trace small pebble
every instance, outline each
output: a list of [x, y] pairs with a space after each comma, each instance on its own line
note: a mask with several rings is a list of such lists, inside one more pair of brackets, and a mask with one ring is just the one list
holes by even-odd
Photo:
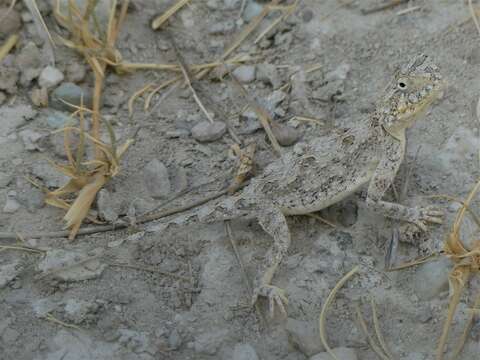
[[198, 124], [193, 127], [191, 131], [193, 138], [200, 142], [210, 142], [215, 141], [221, 138], [226, 132], [227, 128], [225, 123], [220, 121], [215, 121], [212, 123], [206, 121]]
[[12, 190], [7, 193], [6, 200], [3, 210], [4, 213], [14, 213], [20, 208], [20, 204], [17, 200], [17, 192]]
[[48, 105], [48, 92], [46, 88], [33, 88], [30, 94], [30, 98], [33, 104], [38, 107], [47, 107]]
[[231, 32], [235, 29], [235, 23], [232, 21], [225, 21], [223, 22], [219, 22], [212, 25], [209, 30], [209, 34], [214, 35], [220, 35]]
[[66, 82], [62, 84], [53, 91], [50, 98], [50, 106], [57, 110], [67, 111], [71, 112], [72, 108], [64, 102], [79, 106], [81, 103], [82, 95], [83, 97], [83, 104], [88, 107], [91, 107], [92, 103], [92, 97], [91, 92], [83, 89], [77, 85], [73, 83]]
[[42, 63], [42, 58], [40, 50], [34, 42], [30, 41], [20, 50], [18, 55], [16, 56], [15, 61], [15, 65], [22, 71], [28, 68], [37, 68], [41, 67]]
[[209, 331], [205, 330], [200, 335], [195, 338], [194, 347], [194, 351], [203, 355], [210, 355], [212, 356], [216, 354], [221, 344], [224, 340], [226, 335], [226, 330], [219, 330], [213, 332], [211, 328]]
[[25, 207], [28, 211], [33, 213], [44, 206], [45, 195], [43, 191], [34, 186], [26, 180], [22, 178], [17, 178], [16, 184], [16, 188], [19, 189], [17, 195], [17, 199], [20, 204]]
[[288, 334], [289, 341], [304, 354], [307, 356], [311, 356], [323, 350], [324, 350], [319, 340], [318, 333], [313, 326], [309, 323], [305, 321], [297, 320], [292, 318], [288, 318], [285, 328]]
[[21, 14], [21, 18], [24, 23], [32, 22], [33, 20], [33, 18], [30, 12], [28, 11], [23, 11]]
[[[10, 35], [16, 32], [21, 28], [22, 24], [21, 16], [19, 12], [14, 9], [8, 10], [8, 7], [2, 7], [0, 10], [0, 17], [2, 20], [0, 23], [0, 37], [5, 38]], [[7, 15], [7, 11], [9, 11], [8, 13]]]
[[97, 195], [97, 205], [99, 216], [105, 220], [111, 223], [115, 222], [119, 216], [115, 208], [114, 200], [112, 196], [109, 191], [105, 189], [101, 189]]
[[8, 264], [0, 265], [0, 289], [4, 288], [7, 285], [16, 277], [21, 270], [19, 261], [15, 261], [15, 262]]
[[69, 82], [76, 83], [82, 82], [85, 78], [86, 74], [86, 68], [84, 65], [77, 62], [72, 62], [74, 63], [69, 64], [66, 69], [66, 77]]
[[415, 276], [414, 285], [415, 293], [420, 300], [426, 301], [434, 298], [444, 291], [448, 289], [448, 276], [453, 264], [446, 257], [439, 260], [433, 260], [424, 264], [420, 265], [417, 269]]
[[261, 13], [263, 9], [262, 5], [254, 1], [248, 1], [243, 13], [243, 19], [247, 22], [251, 21], [252, 19]]
[[41, 53], [39, 49], [34, 42], [29, 41], [22, 49], [15, 59], [15, 64], [17, 68], [21, 71], [21, 75], [20, 80], [21, 85], [26, 87], [35, 79], [39, 76], [42, 70], [42, 58]]
[[20, 78], [20, 84], [24, 87], [28, 87], [32, 81], [38, 78], [41, 72], [41, 68], [28, 68], [23, 71], [22, 72]]
[[233, 72], [233, 74], [238, 80], [239, 81], [243, 83], [250, 83], [254, 81], [256, 77], [256, 67], [252, 65], [240, 65], [240, 66], [236, 68]]
[[[51, 274], [52, 277], [66, 282], [83, 281], [100, 277], [106, 266], [100, 259], [100, 256], [103, 249], [98, 248], [88, 253], [82, 252], [79, 250], [70, 250], [56, 249], [48, 250], [42, 260], [37, 263], [37, 267], [40, 272], [44, 274]], [[78, 264], [78, 266], [71, 266], [74, 264]]]
[[68, 182], [70, 178], [63, 174], [57, 171], [49, 164], [44, 161], [38, 161], [33, 163], [31, 169], [32, 175], [42, 180], [45, 185], [49, 188], [58, 188], [62, 186]]
[[182, 339], [177, 329], [173, 329], [168, 338], [168, 342], [170, 350], [175, 350], [179, 349], [182, 343]]
[[305, 9], [302, 14], [302, 19], [304, 23], [306, 23], [310, 22], [313, 18], [314, 14], [312, 10], [310, 9]]
[[168, 131], [165, 134], [167, 138], [172, 138], [170, 139], [177, 138], [186, 138], [190, 136], [190, 132], [188, 130], [184, 129], [176, 129], [178, 130]]
[[145, 185], [150, 194], [151, 197], [156, 198], [165, 198], [169, 196], [171, 192], [171, 185], [169, 177], [169, 172], [166, 166], [162, 162], [157, 159], [153, 159], [145, 166], [144, 171], [144, 179]]
[[0, 65], [0, 90], [3, 90], [10, 94], [17, 94], [17, 83], [19, 79], [19, 74], [20, 74], [18, 69], [14, 67], [8, 67]]
[[53, 111], [48, 115], [47, 119], [47, 123], [51, 128], [55, 129], [59, 129], [64, 127], [70, 124], [73, 124], [75, 120], [67, 114], [59, 111]]
[[239, 8], [241, 4], [242, 0], [223, 0], [223, 4], [225, 9], [228, 10], [233, 10]]
[[86, 301], [78, 299], [67, 299], [64, 306], [64, 315], [66, 320], [75, 324], [80, 324], [85, 321], [92, 317], [98, 311], [99, 307], [98, 303]]
[[8, 186], [12, 180], [12, 174], [7, 172], [0, 172], [0, 188], [2, 188]]
[[[339, 347], [337, 348], [331, 349], [338, 359], [345, 360], [357, 360], [357, 356], [353, 349], [344, 347]], [[332, 359], [331, 355], [327, 352], [323, 352], [310, 357], [310, 359], [308, 360], [330, 360]]]
[[290, 146], [294, 144], [299, 140], [301, 136], [301, 132], [287, 125], [279, 123], [273, 123], [272, 127], [272, 131], [279, 144], [282, 146]]
[[45, 137], [41, 134], [32, 130], [27, 128], [19, 132], [19, 136], [22, 140], [23, 143], [26, 150], [31, 151], [41, 150], [41, 148], [39, 144], [39, 140]]
[[207, 8], [214, 11], [219, 9], [219, 1], [217, 0], [208, 0], [206, 4]]
[[254, 348], [249, 344], [237, 344], [234, 349], [233, 356], [232, 360], [257, 360], [259, 359], [257, 354]]
[[279, 87], [283, 84], [282, 83], [275, 65], [267, 63], [257, 64], [256, 79], [257, 79], [263, 82], [271, 85], [274, 89]]
[[282, 109], [278, 108], [279, 104], [283, 102], [287, 96], [286, 93], [280, 90], [275, 90], [265, 99], [264, 104], [265, 109], [272, 117], [278, 112]]
[[328, 72], [325, 76], [325, 81], [342, 80], [346, 80], [348, 75], [349, 74], [351, 69], [351, 65], [346, 63], [341, 63], [335, 70]]
[[41, 72], [39, 77], [38, 82], [40, 86], [45, 88], [50, 89], [56, 86], [61, 83], [64, 79], [64, 76], [62, 72], [56, 68], [51, 66], [47, 66]]

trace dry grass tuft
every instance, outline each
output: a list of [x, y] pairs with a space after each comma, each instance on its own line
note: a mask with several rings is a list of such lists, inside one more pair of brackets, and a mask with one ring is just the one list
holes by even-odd
[[[448, 336], [455, 312], [460, 300], [463, 290], [472, 274], [480, 271], [480, 240], [471, 241], [474, 245], [473, 249], [468, 249], [461, 240], [460, 235], [463, 220], [467, 211], [470, 212], [469, 207], [480, 188], [480, 180], [473, 188], [457, 213], [451, 232], [448, 235], [444, 244], [443, 253], [454, 262], [454, 267], [449, 275], [450, 295], [450, 300], [446, 318], [437, 349], [436, 360], [442, 360], [444, 357], [444, 351]], [[464, 334], [456, 344], [452, 359], [459, 355], [465, 343], [468, 331], [472, 324], [474, 312], [473, 311], [465, 327]], [[480, 293], [474, 303], [474, 309], [480, 304]]]
[[[110, 144], [106, 144], [85, 132], [84, 127], [85, 122], [84, 109], [80, 107], [76, 112], [79, 116], [79, 127], [67, 127], [60, 130], [64, 132], [64, 145], [68, 161], [68, 165], [62, 165], [51, 162], [55, 169], [70, 178], [67, 184], [60, 188], [54, 191], [48, 192], [45, 200], [47, 204], [64, 209], [68, 210], [64, 218], [66, 222], [66, 227], [70, 229], [69, 240], [74, 239], [83, 221], [89, 214], [90, 208], [98, 192], [107, 182], [111, 178], [118, 174], [120, 168], [119, 163], [120, 159], [132, 142], [130, 139], [122, 145], [117, 147], [115, 136], [110, 124], [105, 122], [110, 138]], [[85, 141], [88, 140], [94, 145], [96, 149], [102, 152], [102, 156], [93, 160], [85, 161]], [[74, 156], [70, 142], [70, 132], [78, 132], [80, 141], [79, 145]], [[71, 203], [64, 199], [72, 194], [76, 194], [76, 199]], [[90, 217], [92, 221], [95, 217]]]
[[[100, 112], [101, 97], [106, 69], [109, 64], [120, 62], [121, 57], [115, 46], [121, 26], [125, 18], [129, 1], [124, 1], [119, 11], [117, 11], [117, 0], [112, 1], [109, 16], [109, 20], [106, 29], [100, 29], [94, 13], [97, 0], [89, 0], [86, 4], [84, 9], [79, 9], [74, 1], [68, 2], [68, 14], [63, 14], [60, 10], [60, 1], [56, 0], [55, 4], [54, 15], [58, 23], [70, 32], [70, 38], [58, 37], [62, 44], [81, 53], [93, 72], [95, 80], [93, 99], [93, 106], [91, 110], [81, 106], [72, 106], [75, 110], [71, 117], [78, 116], [80, 126], [64, 128], [64, 146], [68, 161], [68, 165], [62, 165], [51, 162], [55, 169], [70, 178], [67, 184], [56, 190], [47, 192], [46, 203], [67, 210], [64, 219], [69, 230], [69, 240], [74, 239], [81, 225], [85, 218], [95, 221], [94, 217], [89, 214], [91, 206], [99, 190], [105, 185], [107, 181], [119, 172], [119, 161], [133, 140], [129, 140], [117, 148], [114, 132], [108, 121], [104, 123], [110, 137], [110, 144], [106, 144], [100, 140], [100, 136], [102, 124]], [[93, 146], [95, 154], [94, 159], [85, 160], [85, 147], [87, 139]], [[79, 135], [79, 145], [74, 156], [70, 142], [70, 136], [73, 131]], [[86, 125], [85, 113], [91, 116], [92, 129], [90, 135], [85, 131]], [[73, 201], [69, 201], [72, 194], [76, 196]]]

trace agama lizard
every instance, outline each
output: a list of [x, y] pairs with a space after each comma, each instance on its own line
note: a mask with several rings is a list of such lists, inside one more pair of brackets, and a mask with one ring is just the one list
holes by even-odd
[[368, 183], [366, 206], [390, 218], [410, 222], [425, 230], [428, 223], [442, 223], [443, 212], [433, 207], [409, 207], [381, 200], [392, 183], [405, 155], [405, 132], [417, 119], [423, 116], [428, 108], [439, 96], [444, 86], [438, 67], [425, 55], [419, 55], [396, 73], [368, 121], [340, 136], [323, 137], [296, 147], [296, 151], [289, 152], [268, 165], [263, 173], [252, 179], [251, 183], [238, 194], [227, 198], [216, 204], [203, 207], [191, 215], [203, 222], [208, 222], [241, 217], [255, 217], [261, 226], [273, 239], [273, 243], [256, 278], [253, 303], [261, 296], [268, 298], [270, 311], [273, 312], [275, 303], [284, 313], [287, 300], [283, 290], [270, 284], [275, 272], [290, 246], [291, 237], [285, 216], [306, 214], [318, 211], [342, 200]]

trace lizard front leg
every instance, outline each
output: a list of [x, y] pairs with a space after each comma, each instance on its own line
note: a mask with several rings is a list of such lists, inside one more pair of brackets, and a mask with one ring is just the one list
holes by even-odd
[[410, 222], [418, 226], [421, 230], [426, 231], [428, 223], [442, 224], [443, 212], [434, 207], [408, 207], [395, 203], [387, 202], [382, 200], [385, 193], [392, 184], [404, 157], [405, 140], [401, 141], [392, 138], [387, 147], [383, 157], [379, 163], [369, 183], [366, 202], [367, 206], [387, 217]]
[[273, 245], [268, 251], [263, 264], [259, 270], [255, 282], [255, 287], [253, 297], [253, 304], [257, 301], [259, 296], [267, 297], [269, 305], [269, 312], [272, 317], [275, 305], [277, 305], [282, 313], [286, 314], [285, 306], [288, 302], [284, 290], [272, 285], [271, 281], [278, 266], [286, 254], [291, 242], [289, 229], [285, 217], [281, 211], [272, 204], [266, 204], [264, 203], [257, 213], [256, 216], [260, 225], [273, 239]]

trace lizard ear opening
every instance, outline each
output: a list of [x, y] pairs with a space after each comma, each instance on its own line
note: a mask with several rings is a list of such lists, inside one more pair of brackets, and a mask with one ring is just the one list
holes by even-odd
[[397, 88], [402, 91], [404, 91], [408, 89], [408, 83], [407, 79], [403, 78], [400, 78], [397, 82]]

